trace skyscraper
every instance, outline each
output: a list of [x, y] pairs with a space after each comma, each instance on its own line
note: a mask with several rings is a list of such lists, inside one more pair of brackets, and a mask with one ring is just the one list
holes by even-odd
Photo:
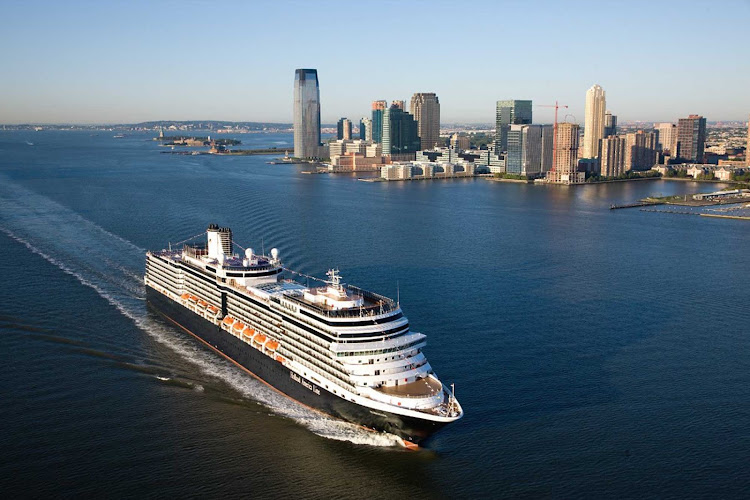
[[372, 139], [374, 143], [383, 143], [383, 117], [384, 113], [387, 108], [387, 101], [382, 100], [372, 101]]
[[601, 143], [600, 170], [601, 175], [605, 177], [616, 177], [624, 172], [626, 142], [625, 137], [615, 135], [604, 138]]
[[656, 163], [657, 157], [657, 135], [653, 132], [645, 132], [640, 130], [634, 133], [630, 133], [626, 134], [625, 138], [624, 171], [634, 170], [634, 171], [651, 169]]
[[535, 177], [550, 170], [551, 166], [553, 147], [552, 141], [553, 135], [553, 127], [549, 125], [523, 125], [511, 124], [509, 128], [507, 139], [506, 173]]
[[612, 114], [610, 111], [606, 111], [605, 115], [604, 134], [604, 138], [615, 135], [617, 135], [617, 116]]
[[496, 125], [495, 148], [496, 152], [506, 151], [508, 146], [507, 141], [507, 136], [511, 124], [532, 124], [532, 100], [502, 100], [496, 102]]
[[320, 99], [318, 78], [316, 69], [296, 69], [295, 74], [294, 97], [294, 157], [302, 158], [319, 157], [321, 142], [320, 121]]
[[569, 174], [577, 171], [578, 161], [579, 135], [579, 125], [572, 123], [558, 123], [557, 128], [556, 148], [555, 157], [555, 171], [562, 174]]
[[747, 141], [745, 153], [746, 160], [746, 164], [749, 168], [750, 166], [750, 119], [749, 117], [748, 124], [748, 128]]
[[383, 146], [382, 150], [384, 155], [398, 155], [414, 153], [420, 149], [421, 143], [417, 131], [417, 124], [412, 115], [404, 111], [402, 107], [399, 107], [398, 102], [393, 102], [391, 107], [385, 110], [383, 117]]
[[671, 123], [658, 123], [655, 127], [658, 133], [658, 147], [663, 152], [669, 151], [672, 156], [676, 156], [677, 130], [676, 124]]
[[432, 149], [439, 144], [440, 136], [440, 104], [438, 98], [435, 93], [416, 93], [411, 97], [410, 107], [410, 111], [416, 120], [418, 127], [418, 134], [420, 138], [422, 150]]
[[706, 132], [706, 119], [698, 115], [689, 115], [689, 118], [680, 118], [678, 122], [677, 133], [677, 145], [678, 157], [691, 162], [702, 162], [704, 155]]
[[337, 124], [337, 139], [342, 140], [340, 139], [352, 140], [352, 124], [350, 120], [342, 117]]
[[605, 117], [606, 107], [606, 94], [602, 87], [595, 84], [586, 92], [583, 154], [583, 158], [595, 158], [599, 156], [599, 149], [600, 141], [604, 136]]
[[373, 141], [372, 124], [372, 119], [364, 117], [360, 121], [360, 139], [371, 142]]

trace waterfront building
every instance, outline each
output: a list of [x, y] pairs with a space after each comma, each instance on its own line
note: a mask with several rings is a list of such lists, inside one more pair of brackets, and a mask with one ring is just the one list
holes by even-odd
[[657, 162], [657, 134], [653, 132], [645, 132], [640, 130], [634, 133], [630, 133], [626, 134], [625, 139], [624, 171], [637, 171], [650, 170]]
[[689, 118], [680, 118], [678, 122], [677, 131], [677, 156], [682, 159], [693, 162], [702, 162], [704, 156], [706, 133], [706, 119], [699, 115], [689, 115]]
[[625, 154], [626, 142], [625, 137], [616, 135], [603, 138], [601, 144], [600, 167], [600, 175], [607, 177], [616, 177], [625, 172]]
[[450, 136], [449, 145], [453, 148], [459, 150], [465, 150], [470, 148], [470, 140], [468, 136], [459, 134], [460, 133], [455, 133]]
[[383, 134], [382, 149], [384, 155], [405, 155], [413, 160], [413, 156], [420, 148], [421, 143], [417, 131], [417, 124], [413, 116], [403, 110], [403, 101], [400, 101], [401, 107], [399, 107], [398, 101], [394, 101], [390, 108], [386, 109], [383, 118]]
[[605, 115], [604, 130], [604, 134], [603, 138], [611, 136], [617, 135], [617, 116], [612, 114], [610, 111], [606, 111]]
[[606, 94], [602, 87], [595, 83], [586, 93], [584, 131], [583, 158], [595, 158], [599, 157], [599, 148], [600, 142], [604, 135], [606, 104]]
[[381, 178], [388, 180], [398, 180], [411, 179], [413, 175], [413, 167], [410, 165], [389, 165], [381, 167]]
[[567, 174], [577, 171], [580, 127], [576, 124], [567, 122], [557, 124], [557, 140], [555, 156], [555, 171]]
[[411, 97], [410, 108], [410, 112], [414, 117], [417, 122], [418, 134], [421, 144], [421, 150], [431, 149], [439, 145], [440, 137], [440, 104], [438, 98], [435, 93], [416, 93]]
[[352, 123], [349, 119], [341, 117], [337, 124], [337, 139], [342, 140], [352, 140]]
[[658, 149], [665, 153], [669, 152], [673, 157], [676, 153], [677, 135], [677, 126], [672, 123], [659, 123], [655, 125], [658, 136], [657, 138], [658, 142]]
[[373, 142], [372, 125], [372, 119], [364, 117], [360, 121], [360, 139], [369, 142]]
[[374, 143], [366, 145], [365, 155], [368, 157], [378, 157], [382, 156], [382, 144]]
[[731, 181], [733, 176], [733, 170], [726, 167], [721, 167], [714, 170], [714, 175], [717, 180], [726, 181]]
[[387, 107], [387, 101], [382, 100], [372, 101], [372, 141], [376, 143], [382, 143], [383, 123], [383, 116]]
[[298, 158], [320, 157], [321, 136], [320, 127], [320, 99], [317, 69], [296, 69], [295, 74], [294, 97], [294, 155]]
[[701, 165], [694, 165], [687, 169], [687, 175], [694, 178], [694, 179], [698, 179], [699, 177], [704, 176], [708, 173], [708, 169]]
[[552, 161], [552, 149], [553, 127], [548, 125], [523, 125], [511, 124], [508, 132], [507, 141], [506, 173], [535, 177], [550, 170]]
[[496, 102], [496, 115], [495, 150], [498, 152], [506, 151], [508, 146], [508, 133], [512, 124], [520, 125], [532, 123], [532, 100], [501, 100]]

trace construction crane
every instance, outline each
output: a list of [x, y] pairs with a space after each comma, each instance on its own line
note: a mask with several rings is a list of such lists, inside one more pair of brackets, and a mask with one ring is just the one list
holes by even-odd
[[536, 106], [543, 107], [555, 108], [554, 122], [553, 131], [553, 150], [552, 167], [552, 171], [556, 171], [557, 136], [558, 114], [558, 108], [568, 108], [568, 105], [559, 105], [557, 100], [554, 105], [538, 105]]

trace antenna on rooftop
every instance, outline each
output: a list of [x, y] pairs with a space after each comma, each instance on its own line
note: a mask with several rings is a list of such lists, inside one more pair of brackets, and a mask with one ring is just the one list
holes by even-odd
[[397, 306], [400, 307], [400, 285], [398, 279], [397, 282]]

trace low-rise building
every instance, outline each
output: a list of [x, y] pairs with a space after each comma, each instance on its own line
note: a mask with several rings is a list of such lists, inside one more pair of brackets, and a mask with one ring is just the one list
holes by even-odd
[[706, 175], [708, 173], [708, 169], [702, 166], [698, 165], [693, 165], [693, 166], [687, 169], [687, 175], [692, 177], [696, 179], [700, 176]]

